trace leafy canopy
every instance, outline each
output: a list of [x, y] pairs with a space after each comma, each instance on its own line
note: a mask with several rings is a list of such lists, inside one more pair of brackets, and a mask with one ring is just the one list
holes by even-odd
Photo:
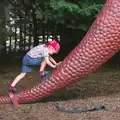
[[103, 2], [101, 2], [93, 0], [79, 0], [81, 1], [75, 0], [46, 0], [45, 2], [43, 1], [36, 1], [35, 5], [37, 14], [37, 18], [44, 22], [45, 23], [53, 22], [54, 23], [57, 25], [59, 24], [64, 25], [67, 27], [76, 28], [81, 28], [82, 25], [83, 29], [87, 28], [84, 26], [86, 25], [81, 24], [84, 19], [88, 17], [88, 18], [90, 17], [94, 18], [98, 13], [103, 6]]

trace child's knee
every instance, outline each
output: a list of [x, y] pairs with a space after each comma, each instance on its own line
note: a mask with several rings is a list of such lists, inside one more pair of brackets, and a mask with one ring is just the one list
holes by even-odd
[[28, 73], [20, 73], [20, 76], [24, 76], [23, 77]]

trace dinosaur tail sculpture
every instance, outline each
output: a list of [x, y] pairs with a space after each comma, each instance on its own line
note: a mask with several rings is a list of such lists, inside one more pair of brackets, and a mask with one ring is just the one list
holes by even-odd
[[[64, 60], [58, 67], [58, 68], [54, 70], [51, 76], [44, 81], [39, 84], [31, 89], [28, 89], [17, 94], [16, 95], [17, 99], [19, 103], [23, 103], [35, 101], [51, 95], [53, 92], [57, 90], [68, 86], [68, 85], [85, 76], [90, 72], [91, 72], [95, 71], [98, 67], [104, 63], [116, 53], [120, 48], [120, 0], [107, 0], [103, 8], [90, 28], [86, 35], [80, 43]], [[6, 104], [11, 103], [11, 101], [9, 97], [5, 96], [1, 96], [0, 99], [0, 104]]]

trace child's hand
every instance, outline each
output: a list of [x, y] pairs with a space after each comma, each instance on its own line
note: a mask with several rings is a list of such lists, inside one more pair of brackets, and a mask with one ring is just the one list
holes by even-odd
[[58, 65], [62, 63], [62, 61], [61, 61], [56, 64], [57, 65]]
[[57, 66], [58, 65], [54, 65], [53, 68], [56, 68]]

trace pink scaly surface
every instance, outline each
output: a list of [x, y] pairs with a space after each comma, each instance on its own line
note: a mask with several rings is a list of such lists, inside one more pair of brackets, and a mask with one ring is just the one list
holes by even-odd
[[[17, 99], [19, 103], [23, 103], [35, 101], [51, 95], [56, 91], [59, 89], [66, 87], [70, 84], [80, 79], [85, 76], [89, 73], [94, 71], [109, 59], [120, 49], [120, 0], [107, 0], [103, 8], [92, 25], [87, 33], [80, 43], [76, 47], [64, 60], [58, 67], [59, 68], [55, 69], [50, 77], [36, 86], [33, 87], [33, 88], [22, 91], [20, 93], [16, 94]], [[11, 103], [11, 101], [9, 97], [5, 96], [1, 96], [0, 99], [0, 104], [6, 104]]]

